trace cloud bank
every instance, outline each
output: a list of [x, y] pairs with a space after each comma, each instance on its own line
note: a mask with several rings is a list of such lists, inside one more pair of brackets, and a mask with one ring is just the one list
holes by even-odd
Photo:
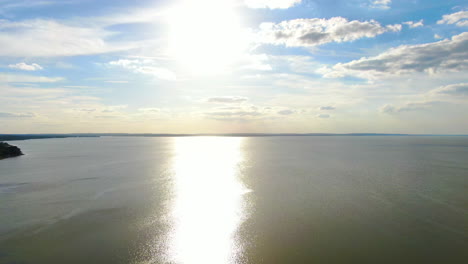
[[436, 42], [426, 44], [410, 45], [404, 45], [390, 49], [374, 57], [366, 57], [346, 63], [339, 63], [330, 68], [323, 68], [318, 71], [326, 77], [334, 77], [355, 76], [368, 79], [372, 79], [392, 75], [399, 75], [416, 72], [426, 72], [430, 73], [450, 71], [463, 71], [468, 70], [468, 32], [464, 32], [451, 38]]
[[357, 40], [363, 38], [371, 38], [389, 31], [397, 31], [401, 30], [401, 25], [397, 25], [383, 26], [378, 22], [374, 20], [362, 21], [354, 20], [349, 22], [346, 18], [340, 17], [335, 17], [328, 19], [321, 19], [317, 18], [307, 19], [298, 19], [283, 21], [277, 24], [273, 23], [261, 23], [260, 30], [261, 41], [265, 43], [277, 45], [284, 45], [290, 47], [305, 47], [316, 46], [332, 42], [347, 42]]

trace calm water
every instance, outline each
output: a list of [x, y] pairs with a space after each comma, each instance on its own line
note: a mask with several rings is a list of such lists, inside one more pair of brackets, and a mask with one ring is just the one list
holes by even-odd
[[124, 137], [103, 137], [35, 140], [9, 142], [20, 147], [26, 155], [0, 161], [0, 263], [201, 263], [206, 264], [249, 263], [467, 263], [468, 257], [468, 137], [273, 137], [251, 138], [219, 137], [154, 138]]

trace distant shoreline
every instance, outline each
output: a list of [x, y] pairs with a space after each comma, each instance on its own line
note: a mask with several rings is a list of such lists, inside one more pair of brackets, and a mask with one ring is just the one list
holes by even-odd
[[269, 137], [292, 136], [468, 136], [468, 135], [458, 134], [396, 134], [374, 133], [342, 133], [338, 134], [332, 133], [206, 133], [184, 134], [154, 133], [73, 133], [69, 134], [0, 134], [0, 141], [10, 141], [21, 140], [36, 139], [59, 138], [88, 137], [119, 136], [117, 137], [187, 137], [208, 136], [231, 137]]

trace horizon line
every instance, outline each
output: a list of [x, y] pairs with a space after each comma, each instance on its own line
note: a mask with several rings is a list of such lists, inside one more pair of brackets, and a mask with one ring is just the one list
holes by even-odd
[[0, 137], [11, 136], [58, 136], [69, 137], [92, 136], [143, 136], [166, 137], [200, 136], [253, 136], [251, 137], [260, 136], [468, 136], [468, 134], [433, 134], [399, 133], [383, 133], [365, 132], [337, 133], [265, 133], [197, 133], [119, 133], [101, 133], [87, 132], [85, 133], [14, 133], [0, 134]]

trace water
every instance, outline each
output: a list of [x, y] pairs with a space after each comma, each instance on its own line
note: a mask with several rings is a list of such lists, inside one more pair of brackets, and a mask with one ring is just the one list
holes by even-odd
[[125, 137], [46, 139], [9, 142], [20, 147], [26, 155], [0, 161], [0, 263], [307, 263], [462, 263], [468, 259], [468, 137], [341, 137], [265, 137], [257, 138], [211, 137], [161, 138]]

